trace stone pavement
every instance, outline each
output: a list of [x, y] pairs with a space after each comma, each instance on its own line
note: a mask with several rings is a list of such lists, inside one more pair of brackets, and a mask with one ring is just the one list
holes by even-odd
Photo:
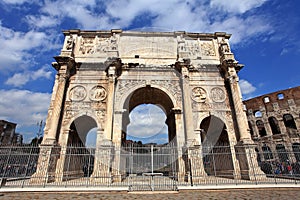
[[296, 199], [300, 197], [300, 188], [262, 188], [260, 189], [245, 189], [211, 190], [184, 190], [177, 192], [138, 192], [132, 193], [124, 192], [0, 192], [0, 200], [4, 199], [7, 200], [24, 200], [28, 199], [59, 200], [88, 200], [92, 199], [103, 200], [117, 199], [118, 200], [137, 199], [141, 200], [146, 199], [156, 200], [156, 199], [160, 200], [185, 199], [191, 200], [196, 199], [207, 199], [211, 200], [218, 199], [257, 199], [275, 200], [292, 199]]

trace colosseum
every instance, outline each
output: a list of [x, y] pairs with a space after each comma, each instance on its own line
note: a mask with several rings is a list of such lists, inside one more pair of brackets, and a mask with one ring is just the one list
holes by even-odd
[[257, 145], [256, 151], [258, 155], [258, 161], [264, 171], [265, 171], [272, 166], [281, 165], [299, 165], [300, 159], [300, 130], [299, 132], [300, 124], [300, 86], [267, 94], [244, 101], [247, 111], [248, 122], [252, 139]]

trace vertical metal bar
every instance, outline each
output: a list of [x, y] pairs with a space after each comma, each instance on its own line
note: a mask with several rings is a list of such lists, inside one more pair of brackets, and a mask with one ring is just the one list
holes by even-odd
[[154, 165], [153, 160], [153, 145], [151, 145], [151, 172], [153, 175], [153, 163]]
[[[211, 152], [213, 160], [214, 172], [215, 178], [216, 176], [216, 168], [214, 156], [214, 152], [213, 149], [214, 151], [214, 146], [210, 149], [212, 149], [212, 152]], [[216, 180], [216, 185], [218, 185], [217, 180], [218, 179], [214, 179]]]

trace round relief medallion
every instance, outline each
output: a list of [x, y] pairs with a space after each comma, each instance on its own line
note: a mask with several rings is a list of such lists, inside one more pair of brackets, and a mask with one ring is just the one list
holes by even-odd
[[215, 102], [224, 102], [226, 97], [225, 93], [223, 89], [219, 87], [214, 87], [216, 88], [211, 89], [210, 96], [211, 94], [211, 99]]
[[70, 99], [74, 101], [83, 101], [81, 100], [85, 99], [87, 92], [86, 94], [86, 89], [82, 86], [76, 86], [74, 87], [70, 90], [69, 95]]
[[106, 98], [107, 94], [106, 89], [101, 86], [97, 86], [93, 88], [92, 88], [90, 92], [90, 99], [94, 101], [102, 101]]
[[206, 98], [207, 97], [206, 92], [203, 88], [200, 87], [196, 87], [192, 89], [192, 92], [191, 97], [194, 101], [199, 102], [205, 102]]

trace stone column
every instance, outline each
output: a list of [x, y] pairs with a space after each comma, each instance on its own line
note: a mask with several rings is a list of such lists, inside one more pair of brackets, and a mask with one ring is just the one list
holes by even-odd
[[288, 134], [288, 132], [283, 120], [283, 118], [279, 118], [281, 119], [278, 119], [278, 124], [282, 135], [283, 134]]
[[35, 173], [32, 177], [30, 182], [33, 184], [40, 183], [41, 181], [45, 183], [50, 182], [55, 180], [55, 177], [57, 161], [60, 155], [60, 148], [57, 144], [56, 138], [59, 127], [58, 126], [61, 119], [61, 115], [63, 103], [65, 95], [67, 82], [70, 75], [70, 71], [74, 66], [74, 59], [70, 57], [58, 56], [54, 58], [56, 59], [57, 63], [53, 63], [53, 67], [58, 71], [57, 77], [52, 96], [53, 101], [52, 110], [48, 114], [46, 127], [43, 141], [40, 147], [40, 153], [37, 166], [37, 169]]
[[272, 136], [273, 134], [270, 124], [267, 118], [264, 118], [263, 120], [265, 129], [266, 129], [267, 136]]
[[108, 82], [108, 87], [107, 106], [107, 113], [106, 124], [104, 134], [105, 138], [110, 140], [112, 139], [113, 123], [114, 104], [114, 99], [116, 75], [116, 67], [114, 66], [109, 66], [108, 71], [108, 77], [109, 81]]
[[185, 147], [184, 149], [185, 142], [183, 124], [183, 115], [181, 111], [182, 110], [174, 109], [173, 108], [174, 115], [175, 114], [176, 132], [176, 140], [178, 155], [178, 162], [177, 160], [178, 166], [177, 177], [179, 182], [184, 182], [185, 180], [186, 171], [185, 166], [185, 161], [183, 157], [184, 156], [184, 152], [186, 149]]
[[37, 167], [36, 171], [32, 176], [30, 179], [30, 184], [37, 185], [42, 185], [51, 182], [55, 181], [55, 179], [56, 173], [55, 175], [56, 167], [56, 163], [59, 157], [60, 149], [58, 146], [54, 146], [49, 144], [43, 144], [45, 145], [41, 145], [40, 150]]
[[121, 140], [122, 134], [122, 120], [123, 112], [121, 111], [115, 111], [114, 113], [114, 117], [113, 130], [114, 130], [112, 139], [114, 146], [114, 158], [112, 162], [112, 176], [113, 182], [121, 182], [122, 178], [122, 175], [125, 175], [124, 169], [120, 168], [123, 167], [125, 167], [125, 163], [124, 163], [126, 158], [125, 158], [121, 156], [122, 152]]
[[237, 146], [238, 155], [240, 164], [242, 178], [252, 180], [265, 179], [266, 177], [264, 173], [263, 173], [258, 165], [257, 160], [257, 156], [255, 150], [255, 145], [252, 140], [248, 127], [246, 114], [243, 108], [242, 99], [240, 88], [238, 84], [238, 77], [235, 70], [233, 66], [228, 67], [228, 77], [231, 92], [232, 96], [233, 106], [236, 114], [236, 118], [238, 131], [240, 135], [240, 140]]
[[56, 168], [56, 172], [55, 181], [60, 182], [62, 182], [64, 179], [64, 173], [66, 169], [65, 170], [66, 163], [68, 159], [67, 158], [67, 143], [69, 136], [69, 130], [63, 130], [62, 135], [60, 137], [60, 144], [62, 148], [61, 149], [59, 158], [57, 162]]
[[181, 82], [183, 107], [184, 127], [187, 145], [188, 146], [191, 144], [194, 139], [196, 139], [196, 135], [194, 134], [192, 112], [192, 108], [190, 91], [189, 82], [189, 72], [188, 67], [183, 64], [182, 65], [182, 73]]
[[241, 170], [239, 162], [238, 158], [237, 160], [238, 155], [236, 153], [234, 145], [230, 142], [230, 150], [232, 158], [234, 174], [233, 173], [234, 179], [241, 179]]
[[188, 157], [190, 165], [189, 164], [190, 170], [190, 174], [192, 183], [199, 183], [204, 180], [205, 177], [207, 177], [207, 175], [204, 168], [203, 161], [203, 155], [201, 142], [201, 138], [200, 133], [201, 135], [201, 130], [199, 129], [195, 130], [194, 129], [194, 134], [198, 136], [197, 137], [194, 141], [193, 139], [193, 143], [188, 146]]
[[258, 138], [260, 136], [259, 133], [256, 123], [255, 119], [253, 124], [251, 123], [252, 128], [254, 137]]
[[53, 106], [53, 109], [51, 113], [51, 116], [47, 116], [52, 120], [46, 120], [51, 124], [46, 126], [49, 128], [48, 132], [45, 132], [43, 143], [50, 144], [54, 144], [58, 141], [56, 141], [57, 132], [59, 128], [58, 126], [59, 124], [62, 108], [64, 98], [66, 90], [66, 85], [68, 81], [68, 79], [70, 75], [70, 69], [74, 66], [74, 62], [73, 58], [67, 57], [63, 57], [59, 56], [54, 58], [57, 60], [57, 63], [52, 66], [58, 69], [58, 78], [57, 89], [53, 95], [55, 95]]
[[[112, 178], [110, 170], [112, 156], [113, 146], [111, 141], [103, 139], [97, 145], [95, 154], [94, 167], [93, 173], [91, 176], [91, 181], [96, 183], [109, 184], [112, 182]], [[101, 133], [99, 133], [99, 135], [104, 135]]]
[[[234, 120], [236, 120], [236, 127], [240, 137], [238, 143], [236, 147], [237, 154], [240, 166], [242, 178], [247, 179], [254, 180], [261, 179], [265, 179], [266, 177], [259, 167], [257, 162], [255, 148], [256, 146], [252, 140], [248, 126], [246, 113], [243, 106], [241, 91], [238, 83], [239, 79], [237, 74], [236, 69], [240, 69], [239, 68], [238, 64], [230, 50], [226, 51], [225, 52], [221, 45], [220, 49], [221, 55], [221, 68], [228, 82], [231, 98], [233, 106], [232, 108], [235, 112]], [[228, 46], [227, 42], [225, 42], [220, 44]]]
[[238, 77], [235, 70], [233, 66], [228, 67], [228, 74], [227, 78], [229, 82], [230, 88], [232, 94], [233, 108], [235, 111], [238, 131], [240, 135], [240, 141], [244, 143], [253, 143], [248, 127], [247, 121], [247, 117], [245, 111], [243, 107], [242, 98], [240, 90], [238, 83]]

